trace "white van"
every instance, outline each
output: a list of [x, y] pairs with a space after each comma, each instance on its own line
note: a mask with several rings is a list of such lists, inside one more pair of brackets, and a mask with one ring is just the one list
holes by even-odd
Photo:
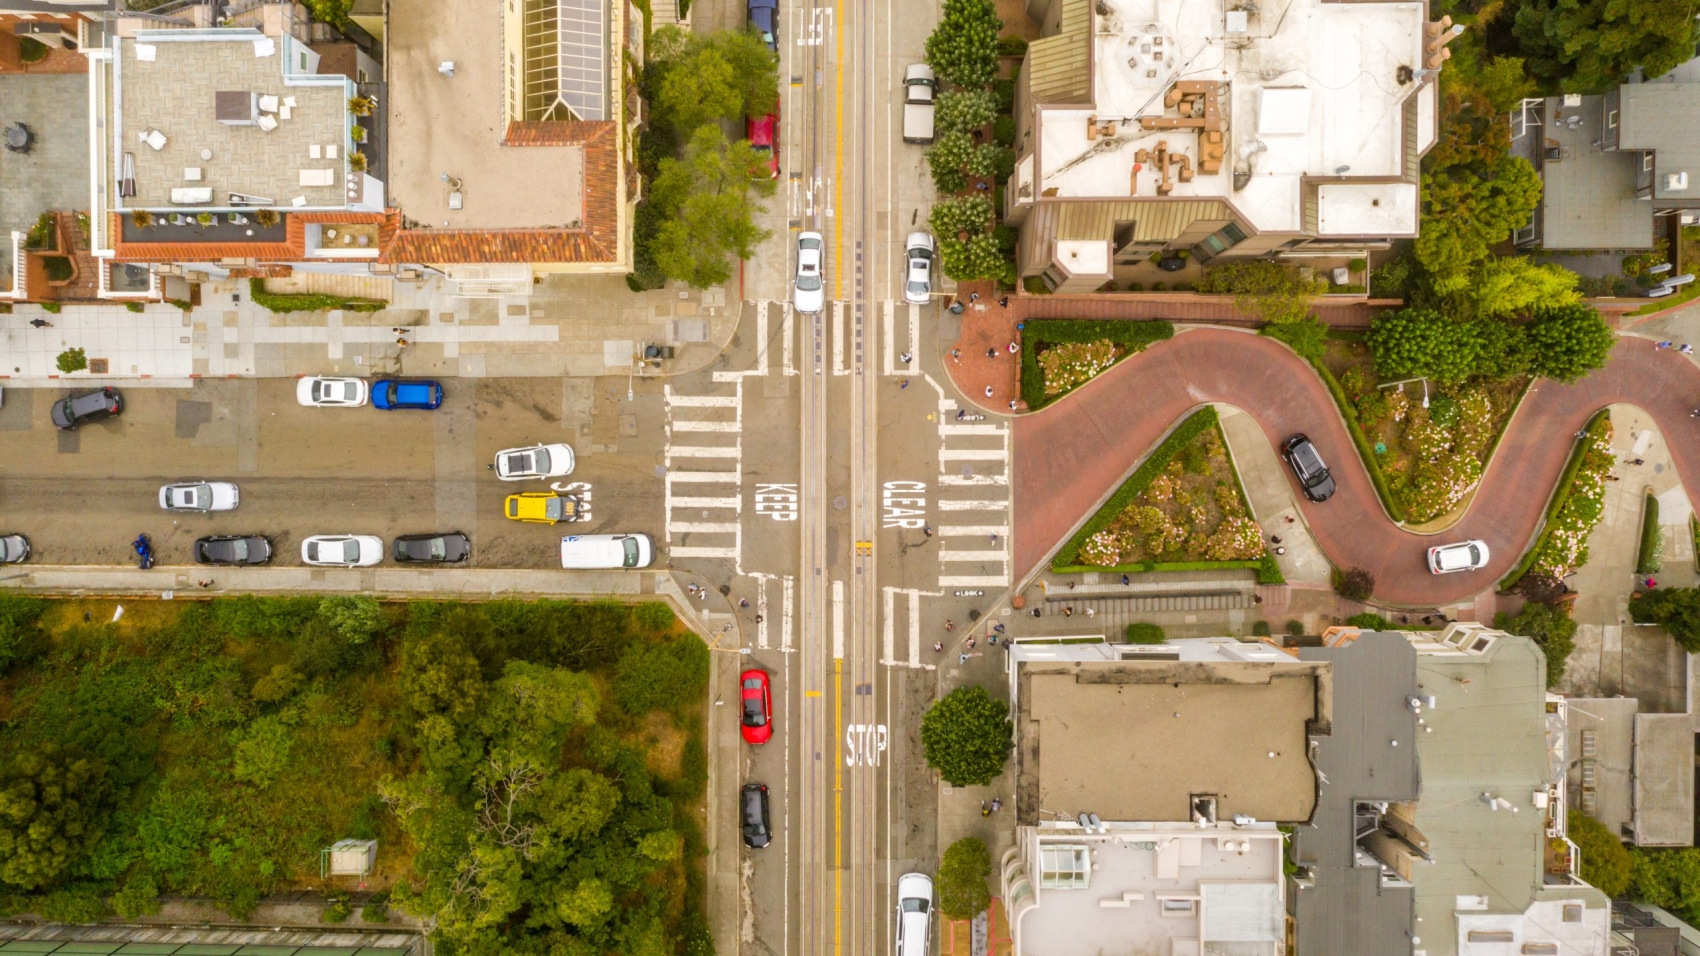
[[930, 947], [933, 892], [932, 880], [923, 873], [909, 873], [900, 877], [897, 886], [897, 927], [896, 956], [927, 956]]
[[654, 558], [654, 548], [651, 538], [644, 534], [567, 535], [561, 539], [561, 562], [563, 569], [600, 569], [643, 568], [649, 566]]

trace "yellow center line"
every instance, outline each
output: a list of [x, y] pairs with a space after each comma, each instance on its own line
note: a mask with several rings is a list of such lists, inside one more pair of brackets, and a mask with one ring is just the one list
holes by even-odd
[[834, 26], [836, 50], [835, 109], [835, 125], [834, 144], [835, 154], [833, 224], [833, 249], [836, 254], [834, 273], [834, 299], [842, 301], [844, 296], [845, 259], [842, 238], [842, 225], [844, 220], [843, 181], [844, 98], [843, 93], [844, 55], [844, 33], [843, 0], [837, 0], [834, 9]]
[[835, 887], [834, 954], [842, 953], [843, 903], [843, 859], [842, 854], [843, 836], [842, 817], [844, 756], [843, 751], [844, 732], [843, 725], [842, 658], [834, 658], [835, 767], [834, 804], [834, 877]]

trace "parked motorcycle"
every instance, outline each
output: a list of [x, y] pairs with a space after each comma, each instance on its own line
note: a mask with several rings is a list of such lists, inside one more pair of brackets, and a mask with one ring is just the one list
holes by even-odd
[[154, 565], [154, 553], [150, 536], [143, 532], [131, 545], [137, 555], [139, 567], [144, 570], [149, 569]]

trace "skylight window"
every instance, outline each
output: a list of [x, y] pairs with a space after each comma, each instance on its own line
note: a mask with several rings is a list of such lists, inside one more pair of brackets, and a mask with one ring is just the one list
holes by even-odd
[[524, 41], [525, 52], [524, 119], [533, 121], [603, 120], [607, 118], [606, 33], [604, 0], [525, 0]]

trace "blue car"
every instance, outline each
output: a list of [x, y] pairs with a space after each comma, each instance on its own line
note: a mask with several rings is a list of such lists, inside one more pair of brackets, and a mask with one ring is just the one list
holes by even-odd
[[437, 381], [414, 381], [380, 380], [371, 385], [371, 402], [374, 407], [384, 410], [408, 409], [433, 410], [441, 406], [444, 394], [443, 386]]

